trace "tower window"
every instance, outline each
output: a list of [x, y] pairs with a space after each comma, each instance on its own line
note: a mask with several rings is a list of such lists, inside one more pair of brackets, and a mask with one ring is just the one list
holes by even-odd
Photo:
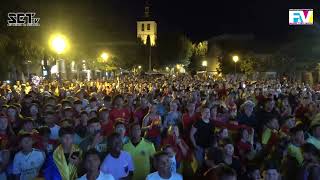
[[141, 29], [141, 31], [144, 31], [145, 27], [144, 28], [144, 24], [142, 24]]
[[147, 30], [150, 30], [150, 24], [147, 24]]

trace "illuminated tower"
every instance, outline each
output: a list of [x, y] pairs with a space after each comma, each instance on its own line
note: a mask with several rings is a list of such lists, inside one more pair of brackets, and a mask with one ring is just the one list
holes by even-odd
[[144, 17], [141, 19], [137, 21], [137, 38], [140, 38], [143, 42], [145, 45], [147, 42], [148, 35], [150, 38], [151, 46], [155, 46], [156, 45], [157, 33], [157, 23], [151, 17], [150, 6], [151, 6], [148, 0], [147, 0], [145, 4], [145, 8]]

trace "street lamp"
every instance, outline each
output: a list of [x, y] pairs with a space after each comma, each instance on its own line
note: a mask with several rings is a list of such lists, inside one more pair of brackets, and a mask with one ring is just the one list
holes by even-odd
[[235, 75], [236, 73], [236, 64], [239, 60], [239, 57], [236, 55], [235, 54], [232, 58], [233, 62], [234, 60], [235, 66]]
[[138, 69], [141, 69], [143, 67], [140, 65], [139, 64]]
[[67, 46], [66, 40], [64, 36], [60, 35], [57, 35], [53, 37], [51, 41], [51, 46], [54, 51], [58, 54], [62, 54], [65, 50]]
[[101, 58], [105, 61], [109, 58], [109, 54], [105, 52], [104, 51], [101, 55]]
[[60, 81], [62, 77], [62, 67], [64, 67], [64, 65], [60, 64], [64, 62], [60, 59], [59, 60], [59, 55], [63, 53], [66, 49], [68, 45], [67, 46], [67, 42], [66, 37], [60, 34], [55, 34], [57, 35], [52, 35], [50, 39], [49, 40], [50, 45], [52, 49], [56, 52], [58, 56], [57, 58], [59, 74]]
[[169, 71], [169, 67], [166, 67], [166, 71]]

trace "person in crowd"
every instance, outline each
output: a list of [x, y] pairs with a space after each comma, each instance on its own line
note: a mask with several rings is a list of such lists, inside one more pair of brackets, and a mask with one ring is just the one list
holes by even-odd
[[206, 107], [203, 107], [201, 111], [201, 120], [197, 121], [192, 127], [190, 134], [190, 139], [195, 151], [195, 156], [198, 162], [199, 166], [201, 166], [203, 162], [204, 159], [205, 149], [210, 147], [210, 140], [214, 135], [214, 127], [210, 122], [210, 109]]
[[130, 126], [130, 139], [128, 143], [124, 145], [123, 149], [128, 152], [132, 156], [134, 164], [134, 167], [138, 167], [134, 170], [133, 180], [137, 180], [144, 179], [148, 175], [151, 170], [151, 163], [152, 165], [151, 159], [152, 157], [155, 153], [155, 148], [152, 142], [149, 141], [142, 137], [141, 136], [141, 127], [139, 123], [135, 123]]
[[89, 149], [85, 154], [83, 160], [84, 158], [84, 166], [86, 170], [86, 174], [85, 174], [76, 180], [114, 180], [114, 178], [112, 175], [104, 173], [101, 170], [100, 172], [100, 167], [101, 161], [99, 152], [94, 149]]
[[35, 149], [32, 148], [33, 144], [33, 140], [31, 135], [29, 134], [23, 134], [25, 135], [21, 135], [20, 140], [21, 151], [17, 152], [14, 157], [13, 164], [13, 175], [14, 173], [16, 179], [24, 180], [35, 179], [39, 174], [39, 172], [46, 158], [45, 153], [39, 150]]
[[99, 111], [99, 118], [101, 125], [101, 130], [103, 135], [105, 136], [109, 136], [113, 131], [113, 124], [114, 124], [111, 120], [110, 122], [109, 115], [109, 110], [106, 108], [101, 108]]
[[57, 122], [56, 119], [56, 113], [52, 111], [47, 111], [45, 114], [44, 121], [47, 127], [48, 126], [50, 129], [50, 139], [54, 140], [58, 140], [59, 136], [60, 125], [59, 127], [56, 123]]
[[279, 123], [277, 117], [273, 115], [267, 115], [269, 116], [264, 118], [266, 119], [265, 121], [262, 135], [262, 139], [261, 141], [263, 146], [269, 149], [269, 150], [278, 143], [280, 137], [279, 136]]
[[241, 163], [238, 157], [234, 156], [234, 147], [232, 142], [231, 139], [225, 139], [223, 143], [223, 163], [227, 165], [231, 168], [235, 170], [237, 173], [237, 174], [239, 178], [242, 174]]
[[108, 95], [105, 95], [103, 99], [103, 107], [107, 109], [107, 110], [111, 110], [112, 108], [112, 97]]
[[309, 136], [309, 138], [305, 141], [308, 143], [313, 144], [319, 151], [320, 149], [320, 113], [318, 114], [317, 114], [315, 118], [313, 120], [310, 125], [311, 132], [311, 136]]
[[280, 178], [279, 170], [275, 162], [271, 161], [267, 161], [265, 164], [265, 166], [263, 172], [263, 179], [266, 180], [280, 180], [281, 176]]
[[104, 154], [107, 152], [107, 141], [106, 137], [103, 136], [101, 132], [101, 126], [100, 122], [97, 118], [93, 118], [88, 121], [87, 132], [87, 134], [84, 140], [80, 143], [80, 147], [84, 153], [90, 149], [96, 149], [99, 153]]
[[161, 136], [160, 136], [163, 129], [161, 118], [161, 117], [158, 113], [157, 109], [157, 105], [158, 104], [154, 103], [150, 105], [150, 106], [148, 114], [144, 117], [142, 126], [142, 130], [145, 131], [145, 138], [153, 143], [154, 143], [155, 147], [158, 148], [161, 142]]
[[302, 153], [301, 148], [304, 144], [305, 143], [304, 132], [304, 128], [302, 124], [300, 124], [290, 130], [291, 136], [291, 141], [289, 145], [288, 146], [288, 155], [292, 157], [297, 161], [299, 165], [302, 165], [303, 161], [303, 157]]
[[127, 152], [122, 150], [123, 146], [121, 135], [117, 133], [112, 133], [108, 138], [108, 150], [109, 154], [106, 156], [102, 164], [101, 165], [101, 171], [104, 173], [111, 174], [116, 180], [125, 179], [131, 180], [134, 174], [134, 164], [132, 158], [132, 156]]
[[311, 180], [317, 179], [319, 178], [320, 166], [319, 155], [320, 157], [319, 151], [313, 144], [307, 143], [302, 146], [303, 158], [304, 159], [303, 164], [301, 168], [301, 176], [300, 174], [299, 178], [304, 180], [313, 179]]
[[21, 127], [21, 117], [16, 106], [12, 105], [10, 105], [7, 110], [7, 115], [12, 129], [15, 134], [17, 134], [19, 131]]
[[55, 149], [52, 155], [53, 156], [48, 157], [46, 164], [44, 168], [44, 173], [45, 179], [51, 180], [55, 178], [71, 180], [76, 179], [78, 176], [77, 171], [78, 171], [81, 160], [82, 151], [78, 146], [73, 143], [74, 139], [74, 131], [72, 127], [64, 127], [59, 130], [59, 136], [61, 144]]
[[30, 116], [35, 123], [36, 125], [36, 127], [43, 126], [44, 124], [44, 123], [41, 118], [39, 110], [39, 105], [35, 103], [31, 104], [31, 105], [29, 109], [30, 113]]
[[[193, 124], [199, 119], [200, 119], [200, 118], [199, 114], [195, 112], [195, 104], [191, 102], [190, 101], [187, 105], [187, 112], [183, 114], [182, 118], [182, 122], [184, 135], [186, 135], [190, 134], [190, 130], [191, 130]], [[185, 136], [184, 138], [186, 138]]]
[[237, 180], [237, 175], [235, 171], [231, 168], [223, 164], [220, 164], [210, 169], [206, 172], [203, 174], [204, 178], [202, 179], [209, 180]]
[[148, 175], [146, 178], [146, 180], [157, 180], [161, 179], [176, 180], [181, 180], [183, 179], [181, 175], [176, 173], [173, 173], [171, 170], [171, 165], [169, 156], [166, 152], [160, 151], [161, 152], [157, 152], [154, 156], [154, 165], [157, 171]]
[[78, 99], [76, 99], [73, 103], [74, 108], [76, 116], [77, 115], [81, 115], [82, 110], [83, 112], [82, 102]]
[[145, 97], [141, 97], [140, 100], [140, 106], [134, 110], [133, 116], [134, 122], [138, 122], [138, 123], [142, 124], [143, 119], [147, 114], [149, 110], [148, 101]]
[[123, 144], [124, 144], [128, 143], [129, 139], [128, 135], [127, 137], [126, 134], [126, 129], [125, 124], [121, 121], [117, 121], [114, 126], [114, 131], [121, 135], [121, 140], [122, 138]]
[[114, 97], [113, 103], [113, 107], [111, 111], [110, 112], [110, 121], [114, 123], [118, 118], [123, 119], [124, 122], [126, 126], [127, 127], [130, 122], [131, 117], [131, 113], [128, 109], [124, 107], [124, 100], [122, 95], [118, 95]]
[[173, 102], [171, 102], [170, 105], [170, 110], [166, 116], [163, 124], [165, 128], [167, 128], [171, 125], [177, 125], [181, 123], [181, 119], [182, 115], [181, 114], [178, 110], [178, 106], [177, 103]]
[[247, 101], [241, 105], [240, 110], [239, 116], [237, 118], [237, 122], [238, 120], [239, 124], [243, 124], [253, 128], [257, 129], [257, 121], [256, 117], [254, 113], [254, 109], [255, 105], [252, 101], [249, 100]]
[[247, 168], [247, 174], [245, 178], [249, 180], [260, 180], [262, 179], [261, 176], [260, 168], [256, 165], [252, 164], [254, 165], [249, 165]]
[[[187, 153], [191, 151], [190, 150], [188, 146], [180, 135], [180, 130], [178, 126], [177, 125], [173, 125], [169, 127], [167, 137], [163, 139], [161, 144], [164, 146], [169, 146], [172, 151], [175, 152], [175, 161], [177, 162], [178, 166], [185, 160], [186, 162], [190, 161], [190, 154]], [[164, 152], [165, 150], [163, 146], [163, 148]], [[168, 154], [171, 155], [173, 154]]]
[[275, 116], [277, 118], [279, 115], [276, 109], [275, 108], [275, 103], [273, 99], [272, 98], [268, 98], [264, 100], [264, 104], [263, 109], [258, 110], [256, 114], [257, 122], [259, 124], [261, 124], [260, 126], [258, 125], [258, 133], [261, 130], [263, 130], [261, 126], [262, 125], [266, 123], [265, 121], [267, 121], [269, 116]]

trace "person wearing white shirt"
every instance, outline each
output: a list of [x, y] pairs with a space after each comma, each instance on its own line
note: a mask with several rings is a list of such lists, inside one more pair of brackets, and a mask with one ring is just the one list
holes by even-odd
[[146, 178], [146, 180], [183, 180], [183, 178], [180, 174], [172, 172], [171, 169], [170, 159], [168, 154], [166, 152], [160, 151], [154, 155], [154, 163], [156, 167], [155, 167], [157, 171], [148, 175]]
[[22, 135], [20, 143], [22, 147], [22, 150], [17, 153], [16, 154], [14, 158], [13, 165], [13, 173], [16, 177], [16, 179], [25, 180], [30, 180], [35, 179], [38, 175], [41, 168], [45, 160], [45, 153], [39, 150], [33, 149], [32, 146], [33, 142], [32, 138], [30, 134], [24, 134], [26, 135]]
[[99, 170], [99, 167], [101, 163], [100, 157], [98, 152], [94, 149], [91, 149], [87, 151], [86, 155], [85, 153], [84, 163], [85, 168], [87, 171], [88, 172], [77, 180], [90, 180], [94, 179], [99, 180], [114, 180], [114, 178], [112, 175], [104, 173]]
[[125, 178], [131, 179], [133, 176], [134, 166], [133, 161], [131, 156], [128, 152], [124, 151], [122, 151], [122, 147], [123, 145], [121, 136], [117, 133], [112, 133], [108, 138], [108, 149], [110, 153], [107, 155], [103, 162], [101, 166], [101, 171], [105, 173], [109, 173], [110, 174], [117, 180]]

